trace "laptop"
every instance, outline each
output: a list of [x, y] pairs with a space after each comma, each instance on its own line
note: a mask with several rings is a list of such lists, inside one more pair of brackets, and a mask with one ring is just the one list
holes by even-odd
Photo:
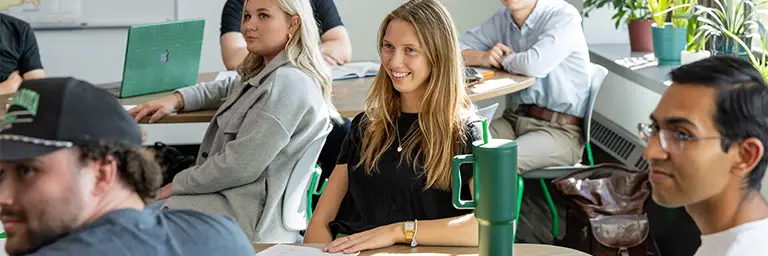
[[198, 74], [204, 33], [205, 19], [191, 19], [186, 20], [130, 26], [128, 33], [124, 64], [122, 77], [122, 81], [104, 86], [104, 88], [119, 98], [124, 98], [169, 91], [196, 84], [198, 80]]

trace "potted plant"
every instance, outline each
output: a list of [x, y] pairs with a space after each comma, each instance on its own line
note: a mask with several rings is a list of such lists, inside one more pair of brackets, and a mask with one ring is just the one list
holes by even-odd
[[[659, 65], [680, 65], [681, 61], [681, 53], [685, 48], [687, 44], [687, 28], [694, 4], [694, 0], [649, 0], [649, 5], [651, 14], [654, 21], [652, 25], [652, 37], [654, 49], [654, 54], [658, 60]], [[671, 22], [666, 22], [668, 13], [672, 12]]]
[[583, 13], [584, 17], [588, 17], [589, 13], [594, 10], [601, 8], [607, 5], [611, 5], [616, 12], [612, 17], [615, 22], [616, 29], [623, 23], [628, 25], [630, 46], [631, 50], [635, 52], [653, 52], [653, 46], [651, 36], [651, 25], [653, 22], [650, 18], [650, 13], [648, 9], [648, 2], [645, 0], [585, 0], [583, 7]]
[[720, 0], [711, 0], [715, 3], [715, 7], [697, 6], [695, 14], [697, 18], [698, 27], [694, 36], [694, 40], [704, 40], [709, 44], [709, 48], [713, 55], [726, 55], [748, 57], [749, 47], [744, 47], [734, 39], [738, 39], [748, 46], [751, 45], [751, 41], [753, 37], [760, 37], [756, 33], [759, 25], [758, 18], [758, 14], [764, 12], [755, 8], [755, 3], [751, 0], [729, 0], [727, 5]]
[[680, 59], [681, 65], [683, 65], [703, 59], [711, 56], [711, 52], [706, 49], [706, 43], [709, 37], [703, 36], [697, 37], [698, 15], [694, 14], [689, 18], [686, 30], [686, 40], [687, 44], [684, 50], [681, 51], [681, 55]]

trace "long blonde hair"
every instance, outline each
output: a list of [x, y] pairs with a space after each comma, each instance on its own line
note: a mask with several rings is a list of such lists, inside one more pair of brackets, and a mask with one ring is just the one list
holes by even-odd
[[[290, 16], [298, 15], [300, 22], [299, 28], [290, 37], [283, 51], [292, 65], [296, 66], [305, 73], [317, 80], [321, 87], [321, 92], [328, 109], [330, 117], [335, 120], [340, 120], [340, 115], [334, 106], [331, 101], [332, 80], [330, 73], [330, 69], [325, 62], [319, 47], [320, 42], [320, 38], [313, 12], [309, 0], [270, 0], [274, 3], [284, 12]], [[256, 76], [263, 70], [266, 65], [264, 61], [264, 56], [251, 52], [250, 51], [237, 69], [243, 83]], [[245, 12], [245, 7], [249, 0], [244, 1], [243, 16]]]
[[[451, 158], [459, 152], [462, 145], [458, 143], [466, 134], [464, 119], [466, 113], [471, 113], [472, 105], [465, 91], [463, 67], [456, 30], [450, 14], [438, 0], [411, 0], [391, 12], [384, 20], [379, 29], [378, 45], [381, 52], [384, 35], [391, 20], [403, 20], [413, 25], [425, 52], [429, 64], [432, 69], [428, 79], [418, 115], [418, 128], [402, 145], [404, 150], [399, 162], [407, 161], [415, 167], [424, 166], [426, 179], [425, 189], [433, 187], [444, 190], [450, 190], [451, 174]], [[396, 135], [396, 123], [401, 114], [400, 93], [395, 90], [391, 79], [387, 74], [385, 68], [380, 68], [365, 103], [365, 129], [362, 134], [364, 142], [361, 146], [361, 159], [357, 166], [364, 164], [367, 174], [372, 174], [385, 151], [393, 145]]]

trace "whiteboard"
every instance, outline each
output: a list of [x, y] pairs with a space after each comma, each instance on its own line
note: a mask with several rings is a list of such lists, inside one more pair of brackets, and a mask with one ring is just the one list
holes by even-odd
[[178, 0], [81, 0], [81, 22], [84, 27], [94, 27], [127, 26], [139, 24], [162, 22], [176, 20], [176, 5]]
[[91, 28], [128, 27], [132, 25], [141, 24], [163, 22], [177, 20], [178, 0], [0, 0], [0, 12], [8, 14], [26, 21], [35, 29], [80, 28]]

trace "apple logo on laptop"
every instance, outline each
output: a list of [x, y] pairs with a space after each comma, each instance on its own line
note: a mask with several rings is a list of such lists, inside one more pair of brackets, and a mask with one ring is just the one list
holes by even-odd
[[168, 50], [166, 50], [161, 54], [160, 59], [161, 63], [167, 63], [169, 59], [169, 54]]

